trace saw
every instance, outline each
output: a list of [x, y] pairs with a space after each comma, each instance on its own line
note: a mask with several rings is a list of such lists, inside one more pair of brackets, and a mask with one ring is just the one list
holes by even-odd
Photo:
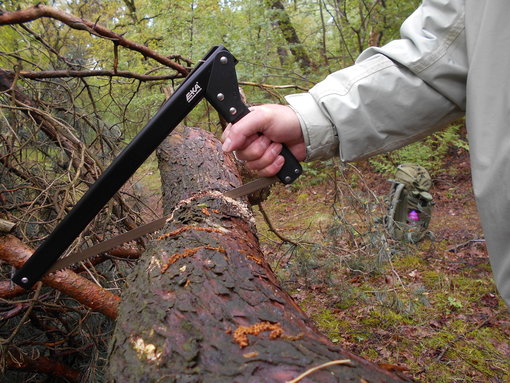
[[[72, 253], [64, 257], [59, 258], [46, 272], [50, 273], [64, 269], [93, 257], [101, 253], [106, 252], [122, 244], [129, 242], [142, 236], [157, 231], [163, 227], [170, 217], [166, 216], [152, 221], [148, 223], [99, 243], [84, 250]], [[223, 193], [224, 196], [232, 198], [239, 198], [250, 194], [262, 188], [267, 187], [279, 181], [279, 177], [274, 177], [260, 178]]]
[[[161, 218], [79, 252], [60, 258], [67, 249], [104, 206], [159, 145], [192, 110], [204, 97], [228, 123], [235, 123], [249, 113], [248, 107], [242, 102], [235, 67], [238, 61], [224, 46], [214, 46], [204, 57], [156, 114], [113, 161], [26, 262], [15, 274], [12, 279], [16, 284], [28, 290], [47, 273], [62, 269], [119, 245], [161, 228], [168, 218]], [[227, 197], [238, 198], [270, 185], [278, 181], [288, 185], [293, 182], [302, 174], [302, 167], [287, 147], [283, 146], [281, 154], [285, 160], [284, 166], [275, 177], [261, 178], [224, 193]]]

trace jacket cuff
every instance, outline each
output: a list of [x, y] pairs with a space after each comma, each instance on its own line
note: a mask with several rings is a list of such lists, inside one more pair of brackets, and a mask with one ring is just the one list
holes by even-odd
[[297, 115], [300, 122], [301, 127], [306, 146], [306, 156], [305, 161], [320, 160], [328, 159], [339, 154], [339, 143], [337, 131], [331, 122], [322, 112], [313, 97], [308, 93], [302, 93], [300, 94], [294, 94], [286, 96], [286, 100]]

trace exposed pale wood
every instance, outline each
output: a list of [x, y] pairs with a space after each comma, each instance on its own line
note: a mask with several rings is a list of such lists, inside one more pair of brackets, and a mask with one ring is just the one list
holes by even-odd
[[14, 228], [16, 224], [14, 223], [0, 218], [0, 232], [6, 233], [10, 233]]

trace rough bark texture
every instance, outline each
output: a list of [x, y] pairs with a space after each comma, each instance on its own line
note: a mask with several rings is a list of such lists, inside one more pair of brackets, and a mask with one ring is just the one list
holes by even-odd
[[149, 246], [132, 276], [124, 293], [112, 342], [109, 364], [110, 380], [117, 382], [254, 382], [289, 382], [310, 368], [332, 360], [350, 359], [348, 364], [324, 368], [305, 377], [299, 382], [401, 382], [405, 380], [339, 348], [318, 332], [311, 321], [278, 284], [260, 249], [251, 212], [245, 203], [222, 197], [221, 191], [239, 183], [230, 160], [224, 158], [218, 142], [195, 129], [172, 135], [170, 142], [159, 152], [166, 162], [161, 168], [165, 194], [164, 202], [167, 210], [173, 214], [165, 228]]

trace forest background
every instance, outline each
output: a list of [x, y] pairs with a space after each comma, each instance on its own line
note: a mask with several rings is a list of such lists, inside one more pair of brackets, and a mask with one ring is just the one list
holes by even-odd
[[[111, 0], [107, 1], [61, 0], [36, 1], [0, 1], [0, 13], [27, 9], [41, 3], [55, 11], [36, 19], [17, 20], [0, 25], [0, 218], [16, 223], [15, 235], [34, 249], [63, 217], [93, 181], [151, 117], [207, 51], [214, 45], [225, 45], [239, 61], [236, 68], [239, 81], [249, 103], [283, 103], [285, 94], [306, 91], [328, 74], [352, 64], [362, 50], [398, 38], [400, 24], [421, 2], [416, 0], [265, 0], [261, 1], [183, 0]], [[255, 208], [262, 245], [281, 282], [331, 340], [383, 366], [429, 382], [507, 382], [510, 378], [510, 317], [495, 289], [472, 194], [469, 173], [469, 154], [463, 120], [419, 143], [354, 165], [333, 161], [305, 164], [305, 175], [291, 187], [276, 187], [269, 199]], [[84, 381], [101, 381], [113, 321], [46, 287], [27, 294], [7, 294], [12, 266], [2, 265], [0, 329], [4, 381], [63, 381], [34, 366], [23, 373], [8, 360], [15, 353], [58, 360], [69, 368], [87, 372]], [[429, 237], [416, 245], [392, 241], [377, 222], [384, 213], [391, 175], [398, 163], [415, 162], [425, 166], [433, 177], [436, 204]], [[155, 158], [150, 158], [72, 247], [90, 245], [161, 215], [159, 174]], [[85, 277], [119, 295], [134, 262], [121, 253], [103, 268], [87, 267]], [[222, 127], [215, 111], [203, 101], [185, 120], [184, 125], [200, 127], [220, 136]], [[93, 29], [99, 24], [116, 37]], [[77, 24], [70, 15], [90, 22]], [[23, 103], [14, 102], [13, 91]]]

